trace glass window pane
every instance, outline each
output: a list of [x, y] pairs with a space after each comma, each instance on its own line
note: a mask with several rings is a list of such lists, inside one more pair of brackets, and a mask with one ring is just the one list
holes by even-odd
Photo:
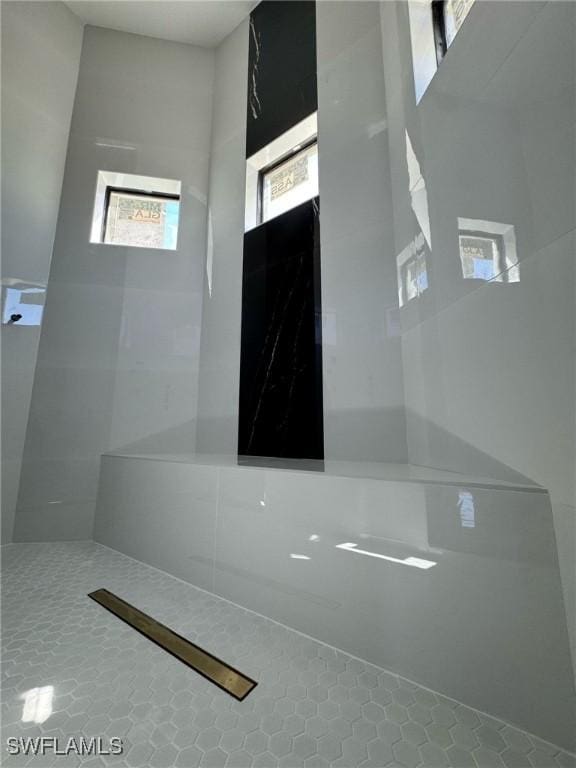
[[318, 195], [318, 150], [317, 143], [314, 143], [264, 174], [263, 178], [262, 199], [262, 221], [266, 221]]
[[104, 243], [111, 244], [176, 250], [180, 200], [126, 192], [111, 191], [109, 196]]
[[476, 235], [466, 235], [460, 234], [459, 238], [460, 246], [460, 256], [462, 265], [463, 277], [467, 279], [475, 279], [492, 280], [500, 271], [499, 265], [500, 257], [499, 243], [496, 237]]

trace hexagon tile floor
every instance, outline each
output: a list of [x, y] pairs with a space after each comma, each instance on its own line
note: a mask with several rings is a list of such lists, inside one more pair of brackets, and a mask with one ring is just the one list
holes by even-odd
[[[93, 543], [15, 544], [3, 548], [3, 765], [50, 765], [182, 767], [281, 768], [365, 767], [432, 768], [449, 765], [455, 768], [565, 768], [576, 766], [574, 757], [520, 730], [333, 649], [113, 551]], [[244, 702], [237, 702], [85, 596], [88, 592], [104, 586], [256, 679], [260, 683]], [[98, 756], [7, 754], [7, 737], [57, 737], [59, 746], [81, 737], [122, 738], [123, 754]]]

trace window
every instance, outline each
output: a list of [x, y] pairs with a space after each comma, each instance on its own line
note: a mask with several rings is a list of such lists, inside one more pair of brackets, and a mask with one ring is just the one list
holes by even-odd
[[100, 171], [98, 175], [96, 198], [92, 229], [91, 242], [113, 245], [172, 250], [176, 250], [178, 232], [181, 183], [178, 181]]
[[452, 43], [457, 33], [472, 7], [474, 0], [444, 0], [444, 25], [446, 44], [446, 48]]
[[318, 165], [317, 114], [313, 113], [247, 159], [246, 168], [245, 230], [246, 232], [318, 195]]
[[438, 65], [435, 48], [435, 39], [430, 0], [410, 0], [408, 6], [413, 68], [416, 102], [420, 101], [435, 73]]
[[473, 494], [467, 490], [460, 490], [458, 494], [458, 500], [457, 505], [459, 509], [460, 520], [462, 528], [475, 528], [475, 507]]
[[472, 233], [459, 233], [459, 244], [463, 275], [464, 279], [471, 278], [486, 280], [491, 280], [503, 270], [503, 241], [501, 236], [470, 232]]
[[309, 146], [303, 149], [297, 147], [289, 157], [260, 172], [260, 189], [261, 221], [266, 221], [318, 195], [318, 149], [317, 142], [313, 141]]
[[10, 285], [3, 286], [4, 298], [2, 320], [2, 324], [17, 324], [21, 326], [41, 326], [45, 296], [45, 288], [19, 282], [15, 280], [10, 280]]
[[176, 249], [179, 212], [179, 197], [170, 195], [154, 195], [115, 189], [108, 186], [103, 236], [104, 243], [152, 248]]
[[459, 218], [458, 223], [459, 251], [463, 278], [480, 280], [512, 283], [520, 280], [518, 259], [514, 226], [492, 221]]
[[419, 254], [412, 260], [407, 262], [405, 266], [405, 275], [406, 297], [408, 301], [422, 294], [427, 289], [428, 285], [427, 273], [425, 257], [423, 254]]
[[414, 239], [397, 257], [397, 270], [399, 297], [399, 303], [400, 307], [404, 306], [409, 302], [423, 294], [429, 286], [427, 267], [427, 257], [429, 253], [424, 235], [420, 232]]
[[408, 7], [416, 102], [419, 102], [437, 70], [448, 49], [476, 0], [409, 0]]
[[431, 6], [434, 40], [437, 64], [439, 64], [445, 55], [447, 50], [446, 28], [445, 21], [445, 12], [446, 0], [432, 0]]
[[474, 0], [432, 0], [431, 6], [437, 62], [439, 64], [445, 55], [448, 48], [452, 43], [458, 31], [472, 7]]

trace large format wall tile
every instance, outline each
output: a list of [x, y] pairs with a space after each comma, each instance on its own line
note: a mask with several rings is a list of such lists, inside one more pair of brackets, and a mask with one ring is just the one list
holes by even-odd
[[[478, 707], [557, 738], [567, 738], [575, 712], [569, 646], [549, 500], [546, 494], [418, 486], [266, 471], [226, 470], [222, 470], [215, 569], [215, 592], [348, 651]], [[410, 557], [434, 563], [428, 570], [412, 566]], [[538, 691], [541, 706], [537, 712], [526, 690]]]
[[387, 120], [378, 5], [371, 2], [323, 2], [317, 4], [319, 184], [322, 209], [321, 246], [322, 279], [324, 438], [326, 459], [405, 462], [407, 453], [400, 341], [396, 328], [398, 296], [393, 238]]
[[[79, 68], [83, 34], [82, 22], [62, 3], [18, 3], [2, 5], [2, 242], [2, 264], [3, 294], [13, 280], [15, 286], [45, 288], [50, 270], [70, 125]], [[40, 326], [2, 325], [2, 544], [12, 541], [22, 461], [40, 337]]]
[[215, 467], [197, 466], [142, 459], [103, 457], [102, 468], [94, 535], [95, 539], [205, 589], [213, 590], [213, 566], [215, 514], [217, 499], [218, 471]]
[[235, 453], [238, 442], [238, 415], [243, 238], [244, 232], [244, 204], [246, 161], [246, 117], [249, 20], [245, 20], [219, 47], [216, 53], [216, 64], [208, 210], [208, 236], [202, 309], [202, 330], [200, 356], [197, 425], [197, 448], [198, 452]]
[[[106, 451], [126, 443], [147, 441], [148, 448], [166, 448], [172, 434], [178, 447], [194, 448], [204, 267], [206, 251], [207, 203], [214, 53], [198, 47], [88, 26], [85, 32], [49, 281], [24, 453], [25, 476], [14, 528], [16, 539], [65, 538], [91, 537], [99, 457]], [[99, 170], [181, 180], [181, 227], [176, 251], [151, 250], [89, 242], [97, 176]], [[68, 491], [58, 512], [49, 504], [53, 497], [48, 493], [38, 512], [38, 530], [34, 525], [34, 513], [26, 498], [39, 478], [47, 474], [38, 464], [53, 460], [54, 486]], [[67, 469], [80, 459], [93, 482], [83, 477], [81, 488], [72, 489], [74, 473]], [[74, 516], [79, 497], [85, 506], [77, 520]], [[82, 495], [91, 484], [92, 496]]]
[[[419, 290], [412, 289], [399, 311], [409, 462], [496, 477], [538, 482], [550, 492], [567, 608], [572, 617], [576, 584], [573, 552], [576, 454], [574, 353], [576, 192], [574, 170], [575, 47], [576, 7], [571, 3], [475, 3], [420, 101], [416, 100], [407, 3], [381, 3], [380, 8], [395, 247], [398, 258], [428, 235], [429, 242], [422, 248], [425, 270]], [[459, 239], [462, 219], [490, 234], [504, 227], [515, 237], [515, 249], [509, 248], [510, 264], [499, 263], [491, 280], [465, 273]], [[576, 660], [576, 622], [568, 621]]]

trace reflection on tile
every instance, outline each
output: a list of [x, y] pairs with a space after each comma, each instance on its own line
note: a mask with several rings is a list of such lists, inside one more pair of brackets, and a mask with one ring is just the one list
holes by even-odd
[[46, 287], [26, 284], [15, 281], [9, 281], [3, 280], [2, 291], [2, 324], [17, 324], [21, 326], [37, 326], [41, 325], [45, 299]]
[[495, 280], [499, 282], [518, 282], [520, 278], [520, 270], [518, 264], [515, 230], [514, 226], [488, 221], [462, 218], [458, 218], [460, 256], [463, 278], [468, 279]]
[[388, 468], [387, 479], [330, 474], [331, 461], [322, 473], [303, 469], [240, 465], [210, 456], [192, 461], [108, 456], [103, 461], [96, 527], [96, 539], [316, 638], [519, 725], [559, 743], [570, 744], [576, 710], [567, 628], [549, 496], [543, 489], [519, 484], [467, 482], [460, 476], [423, 471]]
[[430, 252], [423, 233], [419, 232], [410, 243], [396, 258], [399, 302], [400, 308], [410, 301], [422, 295], [428, 289], [428, 270], [427, 263], [430, 258]]
[[[518, 282], [522, 262], [575, 227], [574, 180], [570, 170], [574, 164], [574, 8], [570, 3], [546, 4], [537, 3], [495, 4], [474, 3], [436, 73], [430, 25], [430, 9], [415, 1], [406, 8], [382, 7], [382, 45], [386, 83], [389, 149], [393, 165], [394, 232], [399, 255], [421, 232], [429, 231], [434, 249], [428, 255], [426, 289], [430, 296], [402, 313], [405, 327], [411, 327], [417, 318], [435, 316], [487, 280]], [[418, 176], [425, 178], [427, 205], [415, 185]], [[420, 70], [431, 55], [431, 70], [425, 84]], [[409, 225], [412, 208], [420, 222], [417, 232]], [[409, 50], [417, 37], [418, 56], [413, 61]], [[422, 89], [435, 74], [421, 101]], [[408, 145], [405, 168], [403, 160], [405, 141]], [[460, 251], [470, 251], [462, 264]], [[465, 227], [456, 224], [461, 219], [469, 219]], [[425, 228], [419, 220], [427, 218]]]

